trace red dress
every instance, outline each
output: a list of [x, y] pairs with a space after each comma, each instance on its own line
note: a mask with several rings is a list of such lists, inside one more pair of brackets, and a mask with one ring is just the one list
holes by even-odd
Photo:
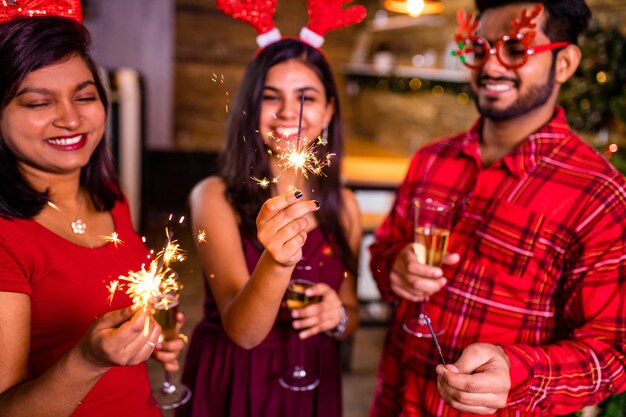
[[[79, 341], [95, 318], [109, 311], [126, 307], [131, 304], [130, 299], [121, 292], [116, 293], [111, 306], [108, 300], [109, 294], [106, 286], [111, 280], [140, 268], [148, 253], [143, 243], [132, 227], [128, 206], [125, 201], [116, 204], [111, 213], [114, 219], [116, 231], [123, 243], [117, 246], [111, 243], [95, 248], [82, 247], [64, 239], [33, 220], [0, 219], [0, 291], [29, 294], [31, 301], [32, 322], [29, 366], [33, 379], [47, 370]], [[116, 416], [161, 416], [161, 411], [148, 405], [150, 390], [146, 365], [142, 364], [134, 366], [114, 367], [104, 374], [75, 410], [73, 416], [105, 417]]]
[[[230, 340], [223, 329], [216, 304], [205, 280], [206, 296], [204, 317], [194, 331], [186, 358], [183, 380], [192, 390], [193, 396], [187, 405], [179, 409], [177, 416], [214, 417], [339, 417], [341, 413], [341, 378], [337, 341], [323, 333], [304, 340], [297, 339], [296, 332], [291, 326], [289, 312], [282, 308], [270, 333], [260, 345], [250, 350], [243, 349]], [[328, 243], [318, 228], [309, 234], [303, 249], [303, 258], [296, 267], [293, 278], [304, 278], [316, 282], [325, 282], [337, 292], [343, 280], [344, 270], [338, 247]], [[305, 366], [320, 377], [320, 385], [310, 392], [292, 392], [280, 386], [279, 377], [291, 366], [300, 346], [304, 348]], [[263, 252], [244, 239], [243, 244], [249, 272], [253, 270]]]

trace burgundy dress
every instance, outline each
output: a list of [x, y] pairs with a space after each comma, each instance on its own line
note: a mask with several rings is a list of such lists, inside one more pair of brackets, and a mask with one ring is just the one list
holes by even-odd
[[[189, 347], [182, 379], [193, 391], [191, 401], [177, 411], [177, 416], [218, 417], [341, 417], [341, 378], [337, 342], [324, 333], [300, 341], [291, 325], [289, 312], [282, 307], [271, 331], [261, 344], [250, 350], [243, 349], [230, 340], [223, 329], [216, 304], [205, 280], [206, 297], [204, 317], [194, 330]], [[303, 249], [303, 258], [297, 265], [292, 278], [303, 278], [317, 282], [324, 282], [337, 291], [343, 281], [344, 269], [338, 247], [324, 237], [318, 228], [309, 233]], [[301, 346], [303, 347], [306, 368], [316, 373], [320, 379], [319, 387], [307, 392], [294, 392], [281, 387], [279, 379], [293, 364]], [[243, 245], [249, 271], [253, 271], [262, 251], [244, 238]]]

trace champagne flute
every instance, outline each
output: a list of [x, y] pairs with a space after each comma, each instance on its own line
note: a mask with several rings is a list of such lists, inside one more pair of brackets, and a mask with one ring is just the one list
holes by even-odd
[[[161, 338], [166, 341], [174, 340], [179, 337], [176, 327], [176, 317], [178, 312], [179, 300], [179, 292], [170, 292], [161, 295], [153, 302], [153, 317], [160, 325], [162, 329]], [[190, 389], [185, 385], [180, 383], [177, 385], [173, 380], [171, 372], [165, 370], [165, 376], [163, 384], [157, 389], [152, 391], [152, 395], [150, 399], [151, 404], [162, 409], [171, 409], [176, 408], [188, 402], [192, 394]]]
[[[282, 387], [294, 391], [309, 391], [315, 389], [319, 384], [319, 378], [310, 371], [305, 370], [304, 359], [302, 342], [298, 340], [297, 357], [295, 365], [288, 371], [280, 377], [279, 382]], [[322, 296], [306, 296], [305, 291], [315, 283], [302, 279], [294, 279], [289, 284], [286, 294], [285, 305], [290, 310], [300, 309], [312, 304], [322, 301]]]
[[[418, 262], [426, 265], [440, 267], [446, 252], [449, 239], [453, 212], [453, 205], [439, 202], [430, 198], [415, 198], [414, 203], [414, 250]], [[437, 336], [443, 333], [443, 329], [436, 325], [432, 325], [428, 311], [428, 298], [419, 304], [419, 313], [417, 317], [409, 317], [403, 324], [403, 329], [408, 333], [417, 337], [428, 337]]]

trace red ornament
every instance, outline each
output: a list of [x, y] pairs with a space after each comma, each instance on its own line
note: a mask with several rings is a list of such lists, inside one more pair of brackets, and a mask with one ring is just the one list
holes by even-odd
[[16, 17], [26, 16], [28, 17], [47, 16], [59, 16], [71, 18], [82, 23], [82, 9], [80, 0], [0, 0], [0, 24]]

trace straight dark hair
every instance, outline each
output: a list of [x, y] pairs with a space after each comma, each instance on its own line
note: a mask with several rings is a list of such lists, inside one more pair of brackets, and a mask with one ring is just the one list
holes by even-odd
[[324, 179], [314, 175], [309, 177], [309, 182], [321, 204], [316, 216], [320, 228], [326, 237], [332, 236], [341, 250], [344, 267], [356, 277], [357, 267], [356, 255], [350, 248], [340, 219], [343, 206], [341, 194], [340, 163], [343, 153], [343, 133], [339, 99], [337, 89], [332, 72], [325, 58], [320, 51], [296, 39], [283, 39], [262, 49], [248, 66], [239, 88], [227, 122], [224, 147], [219, 158], [219, 174], [227, 184], [227, 197], [240, 217], [241, 231], [246, 237], [260, 246], [256, 236], [256, 217], [264, 201], [271, 197], [274, 185], [267, 189], [262, 188], [250, 178], [272, 178], [266, 146], [258, 131], [265, 79], [269, 70], [276, 65], [291, 60], [297, 60], [305, 64], [317, 74], [325, 89], [327, 102], [334, 101], [335, 109], [334, 114], [328, 126], [328, 143], [326, 147], [317, 147], [315, 151], [318, 157], [323, 160], [327, 152], [336, 154], [334, 163], [324, 169]]
[[[101, 101], [108, 110], [108, 102], [106, 92], [98, 73], [97, 67], [89, 54], [90, 36], [85, 27], [77, 21], [65, 17], [47, 16], [45, 17], [18, 17], [0, 25], [0, 119], [4, 110], [15, 97], [21, 84], [30, 73], [47, 66], [64, 62], [75, 56], [81, 57], [88, 67], [93, 77]], [[16, 157], [0, 136], [0, 216], [30, 219], [37, 215], [49, 200], [48, 191], [38, 192], [25, 180], [19, 170]], [[115, 202], [123, 199], [110, 152], [104, 137], [96, 148], [87, 165], [81, 170], [80, 183], [88, 191], [97, 211], [108, 211], [114, 206]]]
[[584, 0], [543, 0], [539, 1], [525, 0], [475, 0], [476, 6], [480, 13], [489, 9], [501, 7], [509, 4], [528, 3], [539, 3], [544, 6], [544, 10], [548, 13], [548, 17], [545, 21], [543, 31], [552, 42], [559, 42], [563, 41], [577, 45], [579, 37], [588, 27], [591, 16], [591, 12]]

